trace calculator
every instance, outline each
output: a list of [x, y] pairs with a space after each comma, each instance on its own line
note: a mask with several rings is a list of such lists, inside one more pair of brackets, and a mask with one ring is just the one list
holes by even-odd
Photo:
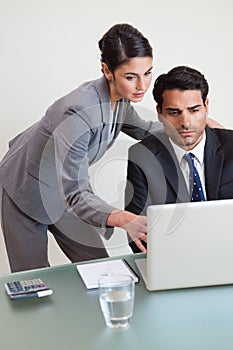
[[11, 299], [20, 299], [32, 297], [41, 297], [50, 295], [54, 292], [39, 278], [36, 279], [26, 280], [9, 282], [5, 283], [5, 288], [7, 293]]

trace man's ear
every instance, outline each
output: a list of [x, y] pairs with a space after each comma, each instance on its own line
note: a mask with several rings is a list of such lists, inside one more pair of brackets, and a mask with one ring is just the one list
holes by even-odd
[[158, 120], [161, 122], [162, 122], [162, 118], [161, 111], [158, 105], [157, 103], [156, 108], [158, 116]]
[[208, 116], [209, 112], [209, 100], [210, 99], [206, 98], [205, 103], [206, 112], [207, 112], [206, 116]]
[[111, 81], [113, 79], [113, 75], [109, 69], [106, 63], [104, 62], [101, 63], [102, 69], [102, 70], [107, 80]]

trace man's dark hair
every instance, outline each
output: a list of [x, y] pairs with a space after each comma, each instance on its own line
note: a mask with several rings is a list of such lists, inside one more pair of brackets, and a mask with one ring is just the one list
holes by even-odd
[[192, 68], [185, 66], [179, 66], [170, 70], [167, 74], [163, 74], [158, 77], [155, 81], [153, 91], [153, 95], [154, 99], [158, 105], [159, 108], [162, 109], [163, 99], [163, 94], [165, 90], [172, 90], [177, 89], [181, 91], [188, 90], [200, 90], [201, 92], [203, 103], [205, 104], [209, 89], [208, 83], [203, 74], [196, 70]]

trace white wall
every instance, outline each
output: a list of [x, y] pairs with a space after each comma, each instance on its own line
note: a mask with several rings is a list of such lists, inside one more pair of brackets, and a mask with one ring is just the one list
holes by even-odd
[[[201, 70], [206, 76], [210, 84], [210, 115], [228, 127], [233, 127], [231, 108], [233, 72], [233, 43], [232, 39], [233, 25], [232, 17], [233, 5], [231, 0], [213, 1], [201, 0], [192, 1], [184, 0], [143, 1], [133, 0], [112, 2], [108, 0], [90, 1], [70, 0], [0, 0], [0, 40], [1, 46], [0, 63], [1, 129], [0, 158], [6, 153], [8, 140], [41, 117], [48, 106], [56, 99], [77, 86], [84, 81], [97, 78], [100, 74], [99, 53], [97, 43], [104, 32], [115, 23], [126, 22], [134, 25], [148, 37], [154, 49], [154, 77], [174, 66], [184, 64]], [[108, 160], [104, 159], [99, 172], [104, 173], [104, 190], [108, 196], [112, 196], [112, 188], [117, 189], [114, 196], [118, 196], [121, 191], [125, 173], [126, 155], [125, 151], [130, 141], [122, 137], [113, 152], [118, 160], [111, 163], [119, 167], [119, 176], [114, 182], [108, 171]], [[6, 273], [8, 268], [4, 245], [1, 238], [0, 245], [0, 273]], [[122, 232], [118, 232], [111, 243], [115, 247], [120, 245], [120, 252], [126, 248]], [[54, 264], [67, 261], [58, 253], [51, 240], [51, 258]], [[154, 108], [150, 90], [141, 105], [150, 110]], [[112, 253], [119, 253], [114, 247]], [[114, 155], [108, 153], [109, 160]], [[101, 180], [98, 185], [101, 191]]]

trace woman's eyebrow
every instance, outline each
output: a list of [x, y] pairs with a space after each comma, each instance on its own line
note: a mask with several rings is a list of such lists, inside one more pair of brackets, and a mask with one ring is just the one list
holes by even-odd
[[[126, 72], [123, 74], [127, 75], [128, 74], [136, 76], [140, 75], [134, 72]], [[152, 70], [153, 66], [147, 70], [144, 74], [145, 74]]]

